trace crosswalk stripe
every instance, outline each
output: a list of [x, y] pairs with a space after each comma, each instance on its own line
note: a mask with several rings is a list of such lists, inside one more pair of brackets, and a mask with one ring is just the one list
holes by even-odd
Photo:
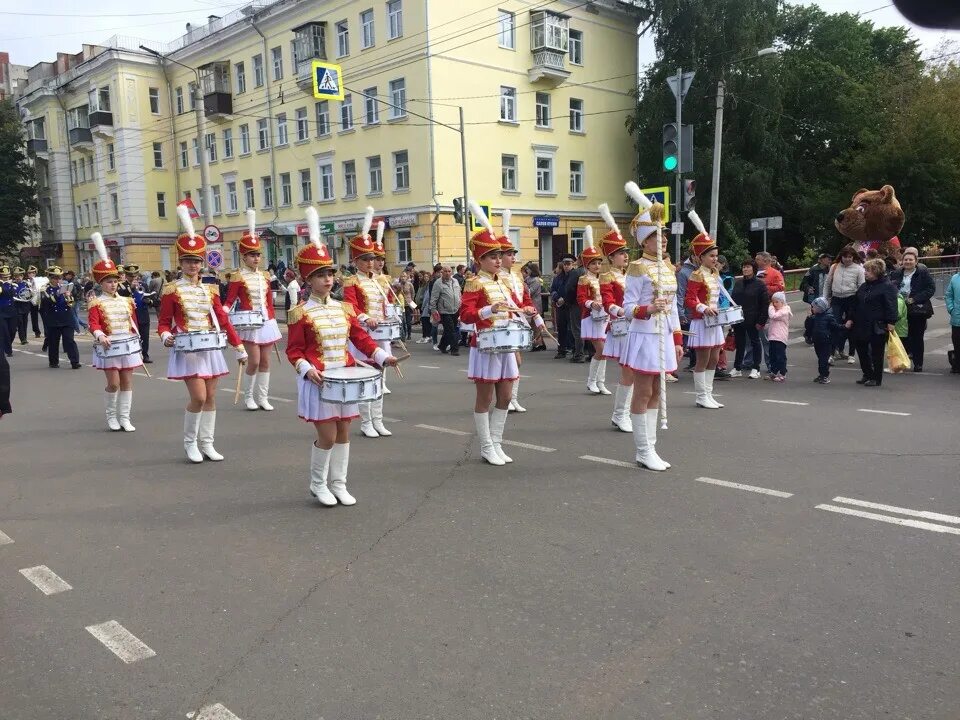
[[196, 715], [188, 714], [187, 717], [193, 720], [240, 720], [240, 718], [233, 713], [222, 704], [218, 703], [206, 706], [200, 709]]
[[439, 432], [461, 436], [466, 436], [471, 435], [471, 433], [449, 428], [435, 426], [423, 424], [417, 424], [415, 427]]
[[50, 595], [71, 590], [72, 586], [62, 579], [46, 566], [43, 565], [19, 570], [22, 575], [42, 592], [46, 595]]
[[85, 629], [125, 663], [129, 664], [155, 656], [155, 652], [115, 620], [111, 620], [104, 623], [89, 626]]
[[960, 528], [952, 527], [916, 520], [900, 518], [844, 507], [827, 504], [819, 504], [814, 508], [831, 512], [849, 515], [893, 524], [936, 532], [960, 535]]

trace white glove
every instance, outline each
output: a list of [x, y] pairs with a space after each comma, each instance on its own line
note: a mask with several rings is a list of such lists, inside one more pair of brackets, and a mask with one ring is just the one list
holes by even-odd
[[236, 349], [236, 358], [238, 362], [244, 362], [248, 359], [248, 355], [246, 350], [242, 347]]

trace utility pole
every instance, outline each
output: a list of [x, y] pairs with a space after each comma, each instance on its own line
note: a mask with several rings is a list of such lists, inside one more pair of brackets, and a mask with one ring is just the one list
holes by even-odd
[[200, 152], [200, 168], [202, 203], [202, 215], [205, 226], [212, 224], [212, 203], [209, 172], [209, 155], [208, 150], [205, 146], [206, 132], [206, 118], [199, 73], [197, 72], [197, 80], [194, 90], [194, 101], [197, 129], [197, 139]]
[[725, 87], [725, 80], [719, 80], [717, 87], [715, 132], [711, 192], [711, 203], [709, 229], [711, 237], [716, 241], [718, 229], [718, 215], [719, 193], [722, 140], [722, 133]]
[[[463, 193], [465, 205], [469, 202], [467, 172], [467, 161], [465, 141], [465, 128], [463, 107], [459, 106], [459, 127], [461, 151]], [[465, 206], [464, 213], [465, 247], [465, 263], [468, 267], [471, 263], [470, 244], [470, 230], [469, 211]]]
[[[675, 215], [675, 221], [680, 222], [682, 217], [682, 169], [683, 165], [682, 150], [682, 104], [684, 96], [682, 67], [678, 67], [677, 74], [676, 111], [677, 137], [677, 165], [675, 199], [676, 210]], [[675, 234], [675, 260], [679, 265], [682, 261], [681, 248], [682, 234]]]

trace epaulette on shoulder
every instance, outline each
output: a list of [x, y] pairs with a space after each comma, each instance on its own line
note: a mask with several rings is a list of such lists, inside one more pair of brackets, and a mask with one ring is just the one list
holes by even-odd
[[203, 283], [211, 299], [215, 297], [219, 297], [219, 287], [212, 283]]
[[162, 295], [166, 295], [171, 294], [176, 292], [176, 287], [175, 283], [169, 282], [171, 283], [166, 283], [163, 287]]
[[88, 302], [88, 310], [99, 306], [103, 304], [100, 298], [95, 297]]
[[701, 285], [704, 281], [704, 277], [702, 268], [697, 267], [691, 274], [689, 279], [694, 282], [701, 283]]
[[600, 284], [609, 284], [615, 282], [616, 280], [615, 274], [611, 271], [602, 272], [599, 277]]
[[585, 273], [585, 274], [580, 276], [578, 280], [578, 285], [590, 285], [592, 279], [589, 274]]
[[134, 298], [129, 296], [128, 296], [124, 299], [126, 299], [128, 305], [131, 309], [135, 308], [136, 304]]
[[356, 275], [348, 275], [343, 278], [343, 287], [350, 287], [358, 285], [358, 280]]
[[482, 290], [483, 285], [478, 278], [471, 278], [466, 281], [463, 292], [477, 292]]
[[627, 271], [627, 276], [638, 277], [648, 275], [648, 271], [645, 262], [644, 264], [640, 259], [630, 262]]
[[341, 301], [340, 304], [343, 309], [344, 313], [347, 317], [356, 317], [356, 310], [352, 303], [346, 302]]
[[288, 324], [293, 324], [297, 322], [302, 318], [304, 310], [304, 303], [300, 302], [289, 310], [287, 314], [287, 320]]

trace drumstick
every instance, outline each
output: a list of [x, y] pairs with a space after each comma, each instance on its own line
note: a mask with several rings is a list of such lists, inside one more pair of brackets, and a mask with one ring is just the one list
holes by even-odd
[[240, 396], [243, 364], [242, 362], [239, 362], [238, 371], [234, 401], [234, 405], [237, 404]]
[[282, 361], [277, 344], [278, 343], [274, 343], [273, 346], [275, 350], [277, 357], [278, 361]]
[[148, 368], [147, 368], [145, 364], [141, 366], [143, 367], [144, 372], [148, 378], [152, 378]]

